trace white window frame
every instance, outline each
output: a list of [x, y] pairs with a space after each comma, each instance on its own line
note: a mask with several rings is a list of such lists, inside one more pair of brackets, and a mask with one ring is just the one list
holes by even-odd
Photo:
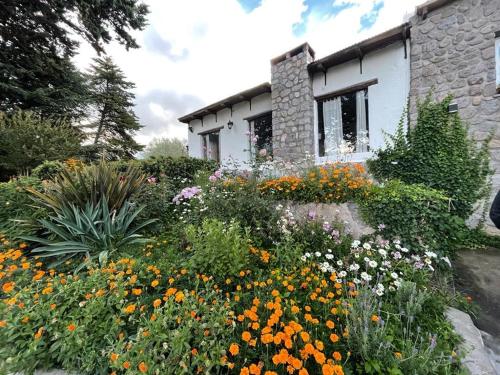
[[[224, 127], [219, 127], [207, 131], [198, 133], [198, 135], [200, 138], [201, 155], [204, 160], [214, 160], [219, 163], [222, 161], [221, 144], [222, 146], [221, 137], [221, 131]], [[208, 138], [210, 134], [214, 134], [215, 133], [219, 134], [218, 135], [218, 154], [219, 160], [212, 159], [209, 155], [209, 150], [205, 150], [204, 143], [206, 138], [206, 143], [208, 148], [210, 144]]]
[[[318, 106], [318, 101], [314, 99], [314, 141], [315, 161], [316, 165], [320, 165], [331, 162], [336, 162], [341, 160], [337, 154], [327, 155], [323, 156], [319, 156], [319, 129]], [[367, 152], [352, 153], [347, 160], [343, 160], [346, 162], [359, 162], [363, 163], [374, 155], [372, 150]], [[370, 102], [370, 84], [366, 87], [368, 94], [368, 105], [370, 109]], [[370, 144], [369, 142], [370, 149], [372, 149], [371, 142], [371, 138], [369, 138]]]

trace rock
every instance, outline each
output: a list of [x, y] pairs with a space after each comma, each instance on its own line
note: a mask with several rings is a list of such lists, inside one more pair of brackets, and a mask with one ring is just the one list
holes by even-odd
[[455, 330], [465, 341], [461, 344], [461, 351], [463, 352], [464, 356], [462, 363], [472, 375], [498, 375], [491, 362], [483, 342], [481, 334], [477, 327], [473, 324], [472, 320], [468, 314], [454, 308], [449, 308], [446, 313], [447, 317], [453, 326]]
[[368, 235], [374, 233], [374, 229], [364, 223], [361, 219], [359, 212], [358, 206], [354, 203], [331, 204], [317, 203], [297, 204], [299, 203], [288, 203], [287, 206], [298, 221], [304, 221], [308, 219], [309, 212], [314, 212], [317, 220], [328, 221], [328, 222], [335, 221], [343, 223], [350, 232], [354, 239], [358, 239], [365, 235]]

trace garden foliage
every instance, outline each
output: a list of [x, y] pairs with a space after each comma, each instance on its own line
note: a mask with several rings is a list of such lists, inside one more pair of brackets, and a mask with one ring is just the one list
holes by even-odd
[[468, 129], [457, 113], [450, 113], [448, 108], [452, 99], [451, 95], [439, 102], [432, 102], [430, 95], [417, 105], [418, 117], [414, 127], [409, 127], [405, 133], [402, 120], [396, 133], [388, 137], [390, 141], [384, 149], [376, 151], [376, 157], [368, 162], [370, 172], [379, 180], [398, 179], [409, 184], [422, 184], [428, 187], [439, 190], [452, 199], [452, 207], [454, 214], [466, 219], [473, 211], [473, 205], [487, 193], [488, 179], [490, 174], [488, 145], [491, 137], [487, 138], [478, 149], [475, 141], [468, 137]]
[[205, 219], [198, 228], [191, 224], [186, 229], [186, 238], [189, 244], [188, 250], [191, 254], [188, 262], [189, 268], [197, 272], [211, 275], [218, 277], [223, 275], [232, 276], [237, 275], [240, 271], [248, 266], [248, 257], [249, 253], [248, 248], [249, 237], [236, 222], [225, 223], [214, 219]]
[[360, 202], [363, 217], [372, 227], [380, 229], [382, 235], [386, 238], [400, 238], [406, 246], [414, 248], [427, 247], [434, 250], [445, 253], [453, 251], [462, 240], [465, 226], [463, 220], [451, 212], [451, 203], [450, 199], [437, 190], [430, 189], [420, 185], [410, 185], [394, 180], [380, 186], [373, 186], [370, 190], [368, 197]]
[[102, 161], [100, 163], [83, 167], [73, 172], [66, 169], [52, 181], [47, 184], [44, 192], [40, 192], [34, 189], [28, 189], [33, 195], [38, 203], [42, 206], [56, 212], [60, 211], [65, 207], [73, 205], [80, 208], [84, 208], [89, 203], [95, 207], [104, 200], [108, 203], [110, 211], [120, 209], [124, 204], [128, 200], [135, 194], [139, 193], [144, 184], [145, 177], [140, 170], [130, 165], [124, 172], [119, 172], [117, 166], [113, 164]]

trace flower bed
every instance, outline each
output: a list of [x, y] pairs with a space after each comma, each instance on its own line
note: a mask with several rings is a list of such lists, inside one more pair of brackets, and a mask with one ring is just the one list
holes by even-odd
[[358, 163], [350, 163], [346, 164], [338, 163], [333, 163], [309, 170], [304, 177], [288, 176], [263, 181], [258, 187], [262, 193], [278, 200], [289, 200], [306, 202], [339, 203], [356, 200], [366, 195], [371, 182], [367, 176], [364, 167]]
[[[281, 261], [279, 252], [249, 247], [248, 252], [251, 262], [248, 269], [243, 269], [235, 276], [200, 274], [186, 268], [174, 266], [163, 256], [170, 251], [164, 240], [147, 246], [134, 257], [119, 258], [102, 268], [94, 268], [77, 275], [48, 268], [38, 259], [28, 258], [25, 245], [16, 246], [2, 237], [4, 251], [0, 253], [2, 294], [0, 306], [0, 342], [11, 344], [0, 347], [0, 366], [9, 371], [29, 371], [55, 365], [81, 373], [110, 372], [114, 374], [177, 374], [181, 373], [282, 374], [335, 374], [362, 373], [371, 365], [399, 374], [420, 366], [422, 358], [438, 373], [454, 370], [454, 363], [446, 356], [452, 352], [454, 341], [449, 339], [435, 343], [436, 337], [425, 335], [434, 325], [424, 321], [425, 314], [433, 314], [435, 307], [424, 303], [418, 290], [426, 284], [436, 258], [432, 253], [419, 257], [396, 243], [354, 243], [345, 257], [330, 249], [305, 254], [295, 267], [278, 267]], [[409, 297], [420, 300], [416, 310], [399, 312], [394, 300], [414, 306]], [[413, 321], [420, 322], [419, 331], [403, 333], [403, 327]], [[451, 331], [441, 321], [439, 330]], [[400, 338], [395, 341], [389, 338], [395, 334]], [[359, 335], [370, 341], [361, 343]], [[414, 357], [416, 349], [423, 357]]]

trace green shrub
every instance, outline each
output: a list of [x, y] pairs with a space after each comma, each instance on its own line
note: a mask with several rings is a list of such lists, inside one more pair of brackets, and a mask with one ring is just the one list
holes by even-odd
[[42, 180], [51, 180], [61, 173], [65, 168], [64, 164], [58, 161], [46, 161], [32, 170], [32, 175]]
[[[113, 349], [107, 357], [117, 359], [110, 361], [111, 368], [121, 373], [125, 362], [130, 362], [131, 373], [139, 373], [139, 369], [147, 369], [147, 374], [169, 374], [173, 375], [182, 374], [194, 374], [203, 369], [202, 373], [209, 374], [222, 373], [221, 358], [225, 355], [232, 329], [227, 323], [229, 316], [229, 310], [220, 299], [220, 295], [212, 291], [198, 293], [195, 295], [184, 289], [182, 303], [173, 303], [172, 299], [154, 310], [155, 319], [145, 316], [140, 318], [138, 331], [132, 333], [131, 341], [121, 340], [115, 344]], [[196, 312], [195, 319], [186, 317], [190, 317]], [[211, 301], [210, 305], [203, 302]]]
[[215, 171], [218, 165], [214, 161], [188, 157], [173, 158], [171, 157], [155, 157], [141, 161], [141, 169], [146, 175], [155, 177], [161, 179], [159, 180], [167, 179], [182, 185], [186, 185], [192, 182], [199, 171]]
[[71, 125], [69, 121], [62, 119], [43, 118], [38, 114], [20, 110], [10, 114], [0, 113], [0, 158], [0, 168], [15, 171], [19, 174], [28, 172], [38, 165], [47, 160], [64, 160], [76, 155], [79, 151], [82, 138], [82, 132]]
[[109, 210], [119, 210], [126, 201], [130, 199], [133, 195], [139, 193], [144, 184], [145, 177], [140, 170], [130, 165], [124, 172], [120, 172], [115, 164], [102, 161], [99, 164], [86, 166], [81, 169], [77, 169], [75, 173], [65, 170], [53, 181], [48, 184], [44, 192], [40, 192], [34, 189], [28, 189], [33, 195], [39, 204], [57, 213], [65, 207], [69, 207], [73, 205], [80, 208], [84, 208], [89, 203], [96, 207], [101, 201], [105, 200], [109, 205]]
[[126, 200], [118, 211], [109, 211], [107, 201], [104, 199], [95, 206], [88, 201], [84, 209], [74, 206], [64, 206], [56, 215], [52, 215], [47, 219], [39, 220], [40, 226], [45, 232], [45, 238], [28, 236], [20, 237], [25, 240], [41, 244], [42, 246], [35, 248], [32, 252], [41, 257], [48, 257], [55, 258], [54, 266], [65, 262], [74, 257], [80, 258], [82, 262], [77, 269], [90, 265], [97, 260], [102, 265], [106, 264], [107, 260], [112, 253], [129, 245], [145, 243], [149, 241], [140, 235], [138, 231], [155, 221], [151, 219], [135, 226], [131, 225], [143, 207], [136, 208]]
[[474, 203], [486, 196], [488, 188], [488, 178], [491, 172], [489, 168], [489, 155], [488, 150], [489, 138], [478, 148], [473, 140], [469, 139], [467, 128], [457, 113], [450, 113], [448, 107], [452, 99], [450, 95], [441, 102], [431, 102], [430, 94], [423, 102], [418, 103], [418, 116], [416, 124], [405, 133], [402, 120], [396, 134], [390, 136], [390, 141], [384, 149], [376, 151], [376, 158], [367, 162], [369, 170], [378, 180], [397, 179], [410, 184], [422, 184], [428, 187], [442, 191], [448, 196], [453, 199], [452, 204], [453, 211], [462, 218], [467, 218], [472, 212]]
[[29, 231], [32, 229], [20, 227], [19, 221], [27, 221], [32, 219], [43, 218], [46, 214], [46, 210], [36, 208], [30, 194], [25, 190], [29, 188], [40, 191], [42, 188], [42, 183], [38, 178], [32, 177], [25, 177], [21, 176], [4, 183], [0, 183], [0, 232], [14, 236], [22, 230]]
[[141, 191], [132, 198], [134, 202], [144, 207], [137, 219], [145, 220], [151, 218], [157, 220], [146, 229], [155, 234], [159, 234], [170, 227], [176, 221], [174, 213], [175, 206], [172, 202], [172, 200], [178, 192], [174, 185], [167, 181], [147, 183]]
[[232, 222], [228, 224], [214, 219], [205, 219], [199, 228], [191, 225], [186, 228], [186, 234], [187, 240], [190, 245], [191, 256], [188, 262], [190, 267], [197, 272], [203, 273], [217, 277], [225, 277], [225, 275], [236, 275], [248, 266], [249, 251], [248, 234], [243, 233], [242, 229], [238, 223]]
[[373, 186], [366, 199], [360, 202], [362, 215], [366, 222], [375, 228], [380, 226], [382, 237], [387, 238], [399, 237], [405, 246], [416, 249], [420, 249], [425, 246], [438, 252], [451, 252], [456, 245], [462, 241], [465, 225], [462, 219], [450, 212], [450, 200], [439, 191], [427, 188], [421, 185], [408, 185], [398, 181], [391, 181], [384, 185]]

